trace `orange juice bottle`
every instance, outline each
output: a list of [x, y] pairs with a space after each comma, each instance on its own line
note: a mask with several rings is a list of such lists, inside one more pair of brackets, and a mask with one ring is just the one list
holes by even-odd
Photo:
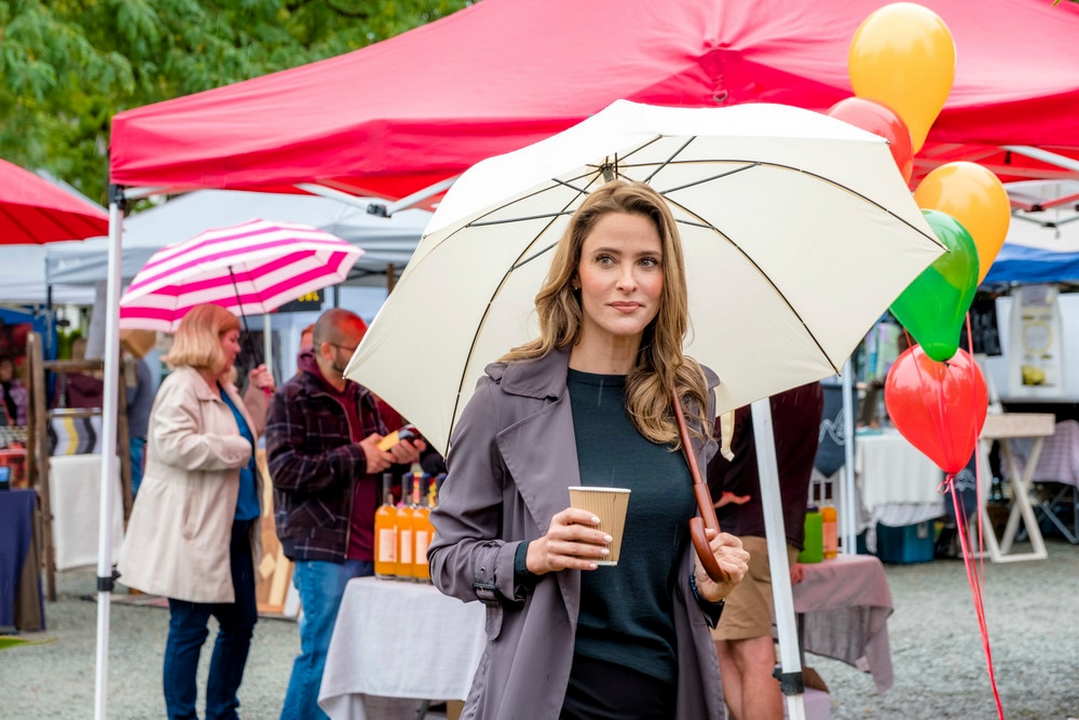
[[397, 512], [393, 504], [393, 499], [389, 487], [391, 477], [387, 474], [383, 474], [383, 494], [384, 502], [375, 513], [374, 535], [375, 575], [384, 578], [394, 577], [398, 574], [397, 549]]
[[836, 557], [838, 553], [838, 540], [837, 511], [834, 506], [825, 506], [821, 509], [823, 544], [823, 555], [825, 559], [832, 559]]
[[411, 579], [414, 549], [412, 509], [409, 505], [406, 489], [408, 485], [409, 473], [402, 478], [402, 502], [397, 506], [396, 513], [398, 561], [398, 570], [397, 577], [403, 579]]
[[413, 577], [419, 581], [424, 582], [429, 581], [430, 576], [427, 558], [427, 550], [431, 540], [432, 530], [429, 518], [430, 512], [429, 508], [425, 507], [421, 499], [422, 475], [413, 477], [413, 508], [414, 540]]

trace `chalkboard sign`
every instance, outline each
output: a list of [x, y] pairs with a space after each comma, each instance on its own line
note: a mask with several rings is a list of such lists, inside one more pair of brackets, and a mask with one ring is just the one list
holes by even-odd
[[303, 295], [298, 298], [279, 307], [275, 312], [280, 313], [321, 311], [324, 300], [324, 291], [320, 289]]

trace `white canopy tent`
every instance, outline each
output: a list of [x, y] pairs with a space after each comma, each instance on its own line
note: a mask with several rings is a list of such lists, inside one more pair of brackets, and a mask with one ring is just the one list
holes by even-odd
[[[332, 233], [351, 243], [362, 246], [365, 252], [352, 271], [356, 284], [381, 284], [379, 277], [390, 264], [403, 269], [415, 247], [431, 213], [418, 209], [410, 209], [385, 217], [367, 212], [362, 205], [348, 204], [324, 197], [236, 191], [202, 190], [183, 195], [153, 208], [124, 219], [124, 248], [121, 276], [125, 281], [132, 278], [155, 252], [168, 245], [186, 240], [207, 229], [233, 225], [255, 218], [307, 224]], [[108, 238], [98, 237], [79, 243], [67, 243], [47, 250], [44, 275], [49, 283], [69, 285], [92, 285], [107, 280]], [[356, 199], [374, 204], [384, 201]]]
[[[73, 304], [88, 305], [94, 302], [94, 288], [77, 285], [63, 284], [53, 284], [51, 299], [45, 272], [45, 261], [49, 247], [44, 245], [19, 245], [18, 250], [19, 263], [7, 263], [0, 265], [0, 303], [27, 305], [45, 305], [50, 299], [55, 304]], [[81, 242], [59, 243], [59, 245], [81, 245]]]

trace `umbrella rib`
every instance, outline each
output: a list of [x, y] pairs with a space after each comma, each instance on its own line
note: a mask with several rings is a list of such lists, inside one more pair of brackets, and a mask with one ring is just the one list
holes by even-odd
[[[691, 143], [695, 140], [697, 136], [691, 136], [669, 157], [651, 172], [643, 182], [647, 184], [651, 181], [654, 176], [668, 165]], [[615, 170], [618, 171], [617, 161], [616, 163]]]
[[553, 182], [571, 189], [579, 193], [588, 194], [588, 192], [569, 183], [561, 180], [557, 178], [550, 178]]
[[[655, 137], [647, 141], [638, 147], [623, 155], [621, 161], [617, 162], [619, 167], [624, 167], [625, 165], [624, 160], [641, 151], [664, 137], [662, 134], [657, 134]], [[602, 169], [602, 165], [597, 165], [593, 163], [586, 163], [584, 167], [590, 167], [598, 170]], [[651, 165], [655, 163], [647, 163]]]
[[[477, 220], [488, 216], [524, 200], [526, 200], [556, 188], [557, 185], [547, 186], [512, 200], [492, 209], [478, 217]], [[474, 221], [458, 228], [441, 240], [427, 253], [428, 255], [455, 235], [460, 232], [470, 227], [474, 227], [478, 224]], [[589, 172], [569, 179], [572, 181], [594, 176], [596, 172]], [[579, 192], [576, 188], [572, 188]]]
[[[460, 407], [461, 393], [465, 378], [478, 338], [492, 305], [500, 290], [514, 270], [516, 264], [503, 274], [502, 278], [494, 290], [486, 306], [474, 333], [468, 352], [462, 366], [449, 427], [451, 434]], [[564, 214], [566, 210], [584, 194], [588, 194], [588, 188], [602, 175], [597, 171], [582, 191], [568, 201], [559, 215]], [[536, 234], [521, 253], [521, 257], [543, 234], [556, 221], [557, 217], [552, 217]], [[446, 437], [446, 447], [449, 447], [450, 436]]]
[[684, 189], [739, 173], [752, 168], [758, 167], [761, 163], [752, 163], [754, 164], [744, 166], [731, 170], [703, 179], [658, 192], [666, 198], [666, 194]]
[[808, 325], [779, 287], [755, 260], [729, 236], [710, 223], [704, 218], [677, 202], [667, 197], [667, 201], [704, 223], [709, 228], [726, 240], [745, 257], [745, 258], [773, 288], [789, 309], [793, 315], [797, 318], [836, 374], [840, 374], [840, 370], [832, 360]]
[[[519, 222], [549, 218], [556, 218], [560, 216], [573, 214], [573, 211], [565, 211], [563, 212], [542, 214], [530, 216], [526, 216], [517, 218], [511, 218], [491, 221], [475, 222], [468, 223], [465, 227], [480, 227]], [[582, 191], [577, 190], [579, 194]]]
[[557, 246], [558, 242], [552, 243], [545, 248], [525, 259], [518, 262], [509, 269], [511, 273], [545, 254]]
[[[579, 193], [584, 191], [566, 182], [553, 178], [551, 179], [557, 184], [539, 189], [496, 207], [478, 217], [477, 221], [481, 219], [520, 202], [556, 188], [561, 184]], [[591, 185], [595, 178], [597, 172], [601, 171], [601, 166], [589, 163], [584, 166], [595, 170], [581, 174], [569, 179], [570, 182], [592, 177], [587, 185]], [[622, 156], [623, 160], [641, 151], [661, 139], [664, 135], [659, 134]], [[479, 224], [475, 220], [452, 232], [440, 241], [440, 245], [453, 237], [456, 233], [469, 227], [474, 227]], [[576, 196], [570, 203], [577, 199]]]
[[[892, 211], [874, 200], [848, 186], [814, 172], [783, 164], [765, 161], [740, 159], [716, 159], [674, 160], [671, 164], [737, 163], [745, 163], [760, 167], [770, 167], [800, 173], [814, 178], [847, 192], [876, 207], [891, 216], [911, 229], [929, 240], [940, 249], [947, 250], [943, 243], [933, 235], [926, 233]], [[639, 163], [622, 167], [647, 167], [657, 163]], [[632, 180], [628, 176], [622, 176], [629, 180]], [[673, 192], [676, 188], [664, 192]]]

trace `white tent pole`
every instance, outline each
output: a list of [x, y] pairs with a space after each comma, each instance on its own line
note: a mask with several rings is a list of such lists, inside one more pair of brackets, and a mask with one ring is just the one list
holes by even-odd
[[457, 175], [432, 184], [393, 203], [384, 204], [374, 203], [366, 198], [361, 198], [340, 190], [313, 183], [296, 183], [297, 188], [318, 196], [337, 200], [343, 203], [364, 209], [369, 213], [389, 217], [422, 201], [447, 190], [456, 181]]
[[116, 186], [110, 188], [109, 224], [108, 286], [106, 306], [106, 325], [104, 355], [104, 388], [102, 428], [97, 577], [97, 627], [95, 697], [95, 720], [106, 719], [111, 589], [113, 585], [112, 562], [113, 481], [117, 474], [116, 439], [119, 384], [119, 348], [118, 325], [121, 282], [123, 198]]
[[413, 205], [449, 189], [456, 180], [458, 176], [454, 176], [438, 182], [400, 199], [386, 207], [387, 215], [391, 216], [395, 213], [407, 209]]
[[272, 375], [273, 371], [272, 356], [272, 322], [270, 313], [263, 313], [263, 330], [264, 350], [263, 355], [264, 363], [267, 369]]
[[1006, 150], [1054, 165], [1069, 170], [1079, 172], [1079, 160], [1074, 159], [1063, 155], [1035, 147], [1019, 145], [1006, 145], [1001, 148]]
[[770, 399], [766, 398], [752, 403], [752, 418], [758, 465], [758, 470], [772, 585], [776, 624], [778, 632], [781, 668], [780, 684], [785, 698], [788, 720], [805, 720], [804, 689], [787, 551], [787, 542], [783, 515], [771, 412]]
[[857, 519], [855, 515], [856, 502], [855, 497], [856, 490], [855, 477], [855, 425], [853, 396], [854, 388], [853, 367], [849, 357], [844, 366], [842, 375], [843, 389], [844, 445], [845, 459], [843, 469], [844, 487], [842, 497], [842, 507], [838, 508], [840, 523], [842, 530], [842, 552], [849, 554], [856, 554]]

